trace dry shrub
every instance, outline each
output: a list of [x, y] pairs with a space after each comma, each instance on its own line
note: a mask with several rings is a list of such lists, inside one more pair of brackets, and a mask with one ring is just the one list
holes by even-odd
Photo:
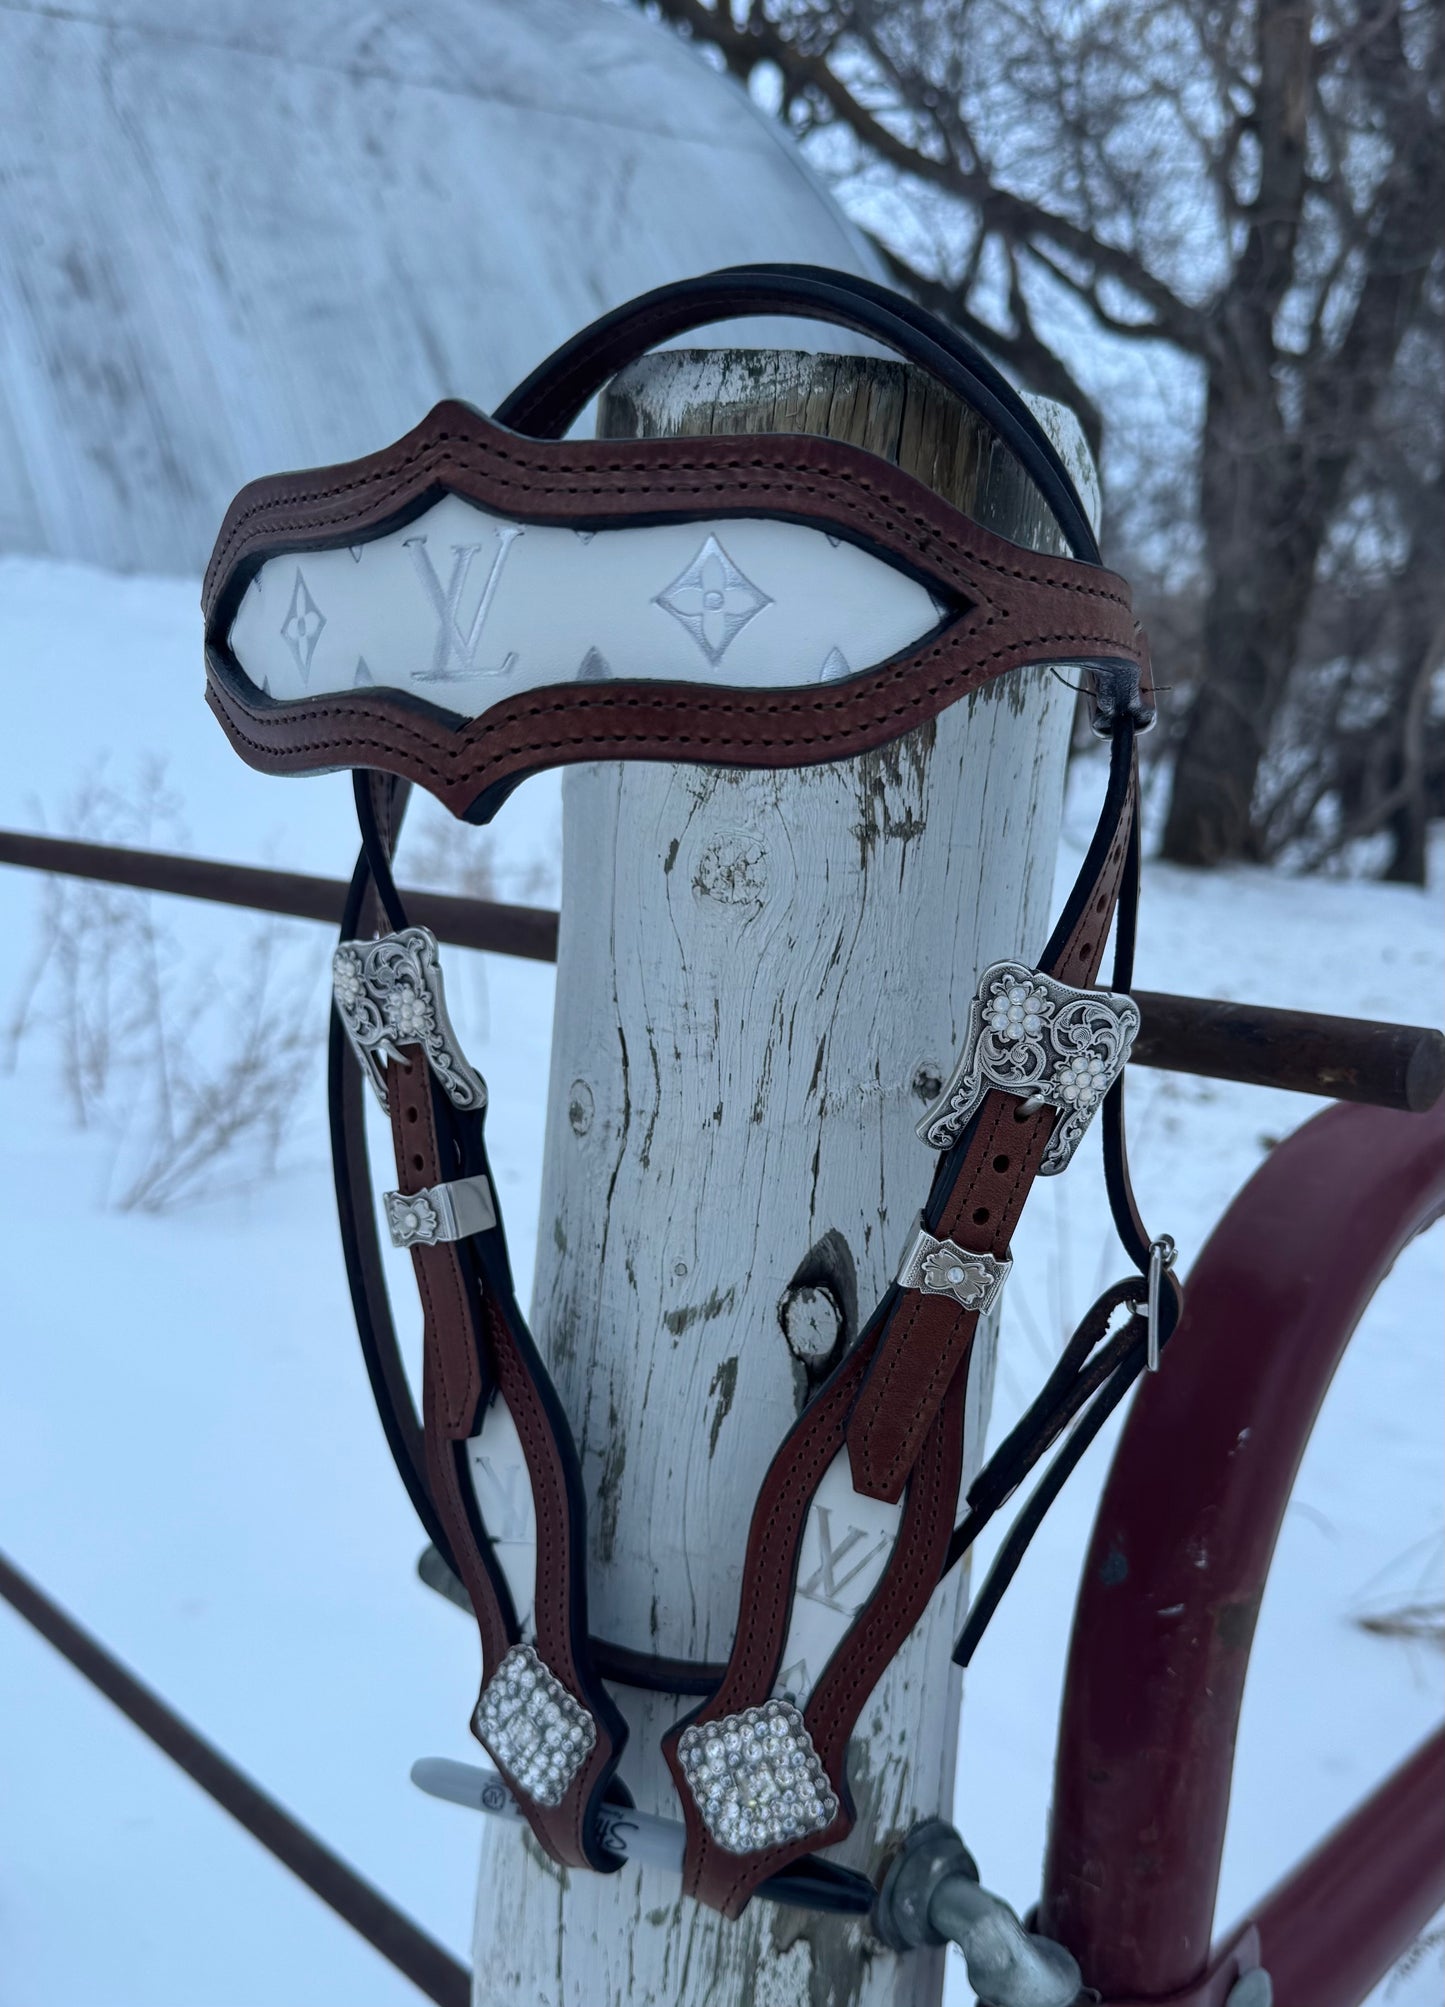
[[[181, 903], [121, 888], [56, 876], [44, 880], [40, 936], [5, 1034], [12, 1066], [26, 1038], [48, 1033], [64, 1091], [79, 1125], [106, 1133], [113, 1141], [107, 1199], [116, 1209], [160, 1212], [246, 1187], [273, 1173], [296, 1115], [304, 1076], [318, 1058], [325, 1020], [316, 995], [318, 958], [311, 949], [293, 965], [287, 949], [302, 931], [280, 922], [250, 923], [235, 915], [237, 942], [220, 956], [186, 945], [180, 931]], [[131, 786], [115, 785], [100, 767], [78, 790], [61, 818], [65, 833], [89, 841], [166, 850], [185, 846], [181, 804], [158, 763], [147, 766]]]

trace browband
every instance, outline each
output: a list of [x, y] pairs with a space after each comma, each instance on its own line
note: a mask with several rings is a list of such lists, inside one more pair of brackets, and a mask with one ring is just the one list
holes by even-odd
[[[372, 767], [418, 782], [465, 819], [485, 822], [527, 772], [600, 756], [800, 767], [881, 746], [1010, 670], [1039, 661], [1088, 669], [1104, 722], [1126, 711], [1144, 726], [1154, 715], [1148, 652], [1124, 581], [1092, 561], [1044, 557], [986, 531], [911, 476], [857, 447], [817, 436], [573, 441], [524, 436], [510, 425], [562, 429], [617, 363], [700, 321], [757, 310], [834, 318], [878, 337], [963, 395], [998, 397], [917, 322], [836, 279], [721, 273], [647, 296], [578, 337], [502, 405], [499, 420], [447, 400], [395, 445], [350, 464], [251, 482], [229, 508], [203, 584], [209, 700], [242, 758], [268, 772]], [[1053, 488], [1073, 492], [1047, 438], [1018, 399], [1017, 442]], [[1074, 548], [1094, 552], [1086, 523]]]
[[[472, 1722], [541, 1844], [561, 1864], [611, 1871], [603, 1808], [627, 1800], [617, 1772], [627, 1732], [608, 1680], [702, 1697], [663, 1740], [685, 1821], [684, 1887], [732, 1916], [756, 1893], [848, 1907], [857, 1878], [815, 1855], [851, 1830], [847, 1745], [865, 1702], [949, 1567], [1053, 1445], [1065, 1439], [978, 1597], [956, 1654], [967, 1659], [1035, 1524], [1092, 1436], [1175, 1327], [1181, 1300], [1167, 1240], [1150, 1241], [1134, 1205], [1123, 1144], [1122, 1075], [1139, 1022], [1130, 984], [1139, 851], [1136, 733], [1153, 719], [1148, 657], [1124, 582], [1101, 568], [1089, 523], [1054, 448], [1014, 391], [958, 334], [868, 282], [805, 268], [754, 267], [666, 287], [604, 318], [556, 353], [489, 418], [448, 401], [396, 445], [346, 466], [252, 482], [229, 509], [204, 584], [208, 699], [243, 758], [271, 772], [353, 767], [363, 846], [333, 967], [332, 1124], [342, 1236], [363, 1345], [393, 1454], [438, 1552], [463, 1585], [480, 1627], [484, 1679]], [[778, 1448], [753, 1511], [732, 1652], [720, 1667], [661, 1662], [591, 1636], [586, 1609], [586, 1504], [571, 1430], [516, 1300], [484, 1137], [486, 1092], [451, 1028], [435, 937], [409, 923], [389, 869], [408, 782], [420, 783], [461, 817], [483, 822], [526, 773], [572, 761], [624, 757], [789, 768], [876, 748], [1009, 670], [1039, 661], [1087, 668], [1112, 758], [1103, 811], [1073, 891], [1043, 953], [984, 971], [955, 1068], [919, 1129], [940, 1157], [892, 1286]], [[814, 436], [584, 442], [560, 439], [600, 384], [649, 346], [712, 320], [757, 312], [833, 320], [883, 341], [964, 398], [992, 423], [1048, 499], [1074, 558], [1048, 558], [988, 533], [918, 481], [863, 450]], [[968, 1359], [977, 1327], [1007, 1281], [1011, 1235], [1035, 1177], [1060, 1172], [1102, 1107], [1108, 1196], [1135, 1274], [1092, 1307], [1033, 1407], [973, 1483], [958, 1526]], [[389, 1114], [398, 1175], [384, 1207], [393, 1243], [411, 1250], [425, 1316], [421, 1421], [395, 1354], [372, 1237], [359, 1082], [364, 1074]], [[868, 1533], [870, 1560], [824, 1608], [798, 1588], [821, 1516], [843, 1501]], [[1114, 988], [1095, 986], [1116, 912]]]

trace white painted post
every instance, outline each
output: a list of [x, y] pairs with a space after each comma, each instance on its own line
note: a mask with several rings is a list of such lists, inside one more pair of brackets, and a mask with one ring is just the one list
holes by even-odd
[[[601, 1636], [645, 1650], [705, 1659], [728, 1656], [749, 1514], [775, 1444], [890, 1279], [932, 1172], [913, 1125], [955, 1055], [978, 969], [1002, 955], [1034, 956], [1046, 938], [1072, 696], [1039, 668], [1007, 679], [882, 752], [797, 773], [607, 764], [570, 769], [565, 784], [561, 939], [533, 1325], [576, 1432], [591, 1506], [591, 1622]], [[681, 1898], [676, 1879], [631, 1865], [612, 1877], [561, 1873], [512, 1827], [484, 1822], [474, 2000], [492, 2007], [939, 2007], [942, 1954], [888, 1955], [859, 1926], [755, 1901], [736, 1923]], [[824, 430], [895, 458], [1007, 536], [1059, 550], [1034, 490], [971, 415], [899, 363], [783, 352], [717, 351], [661, 354], [625, 372], [603, 399], [601, 427], [611, 435]], [[858, 1828], [840, 1857], [871, 1871], [916, 1819], [951, 1811], [961, 1683], [948, 1658], [964, 1585], [959, 1570], [872, 1697], [852, 1749]], [[679, 1816], [658, 1743], [665, 1726], [697, 1703], [619, 1690], [632, 1733], [622, 1772], [641, 1808]], [[994, 1331], [975, 1348], [966, 1481], [976, 1467], [991, 1394]], [[1073, 418], [1044, 409], [1086, 496], [1094, 474]]]

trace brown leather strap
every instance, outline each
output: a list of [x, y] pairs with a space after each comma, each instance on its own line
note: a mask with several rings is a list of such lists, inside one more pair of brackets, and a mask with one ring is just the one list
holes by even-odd
[[[579, 1549], [557, 1418], [549, 1414], [538, 1386], [539, 1363], [467, 1260], [460, 1243], [444, 1242], [411, 1249], [424, 1315], [424, 1412], [427, 1467], [431, 1490], [479, 1624], [484, 1662], [483, 1686], [509, 1647], [519, 1641], [506, 1592], [480, 1539], [462, 1445], [476, 1430], [489, 1384], [497, 1388], [511, 1413], [526, 1461], [536, 1517], [535, 1647], [546, 1668], [592, 1716], [598, 1730], [592, 1750], [558, 1806], [542, 1807], [518, 1788], [517, 1803], [550, 1857], [569, 1866], [605, 1866], [590, 1835], [590, 1810], [594, 1794], [612, 1773], [621, 1745], [620, 1721], [596, 1679], [579, 1664], [579, 1636], [585, 1639], [585, 1594], [573, 1571], [586, 1565]], [[438, 1092], [419, 1046], [412, 1046], [385, 1071], [400, 1190], [409, 1194], [459, 1176], [461, 1168], [438, 1125]]]
[[[856, 1403], [846, 1434], [854, 1486], [865, 1495], [896, 1501], [939, 1406], [969, 1353], [977, 1325], [977, 1313], [963, 1311], [947, 1297], [902, 1292]], [[1004, 1257], [1040, 1166], [1057, 1116], [1053, 1109], [1022, 1117], [1018, 1097], [996, 1091], [985, 1098], [966, 1157], [931, 1232], [970, 1251]], [[1137, 774], [1131, 774], [1114, 834], [1071, 932], [1045, 972], [1077, 986], [1091, 983], [1097, 975], [1118, 896], [1137, 799]]]
[[[713, 1841], [702, 1822], [676, 1753], [683, 1723], [664, 1739], [664, 1752], [676, 1781], [687, 1831], [683, 1886], [696, 1898], [735, 1917], [761, 1882], [798, 1858], [844, 1839], [855, 1821], [845, 1767], [849, 1739], [866, 1699], [926, 1606], [939, 1578], [957, 1507], [961, 1472], [965, 1378], [961, 1373], [934, 1421], [912, 1475], [892, 1558], [881, 1582], [803, 1708], [804, 1720], [839, 1800], [839, 1815], [825, 1831], [753, 1855], [733, 1855]], [[812, 1496], [842, 1443], [847, 1413], [873, 1348], [867, 1334], [805, 1411], [774, 1459], [755, 1509], [750, 1533], [738, 1632], [723, 1684], [691, 1721], [705, 1723], [757, 1703], [773, 1686], [788, 1624], [799, 1549]]]
[[[448, 1440], [464, 1439], [475, 1432], [483, 1384], [483, 1339], [475, 1321], [470, 1284], [455, 1242], [413, 1246], [412, 1260], [424, 1315], [426, 1356], [434, 1367], [438, 1396], [438, 1418]], [[409, 1058], [390, 1061], [385, 1078], [400, 1192], [409, 1195], [460, 1176], [460, 1166], [445, 1152], [437, 1129], [430, 1072], [419, 1047], [413, 1046]]]

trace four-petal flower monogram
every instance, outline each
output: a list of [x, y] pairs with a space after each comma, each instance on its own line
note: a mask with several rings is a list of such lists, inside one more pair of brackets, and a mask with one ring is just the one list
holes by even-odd
[[751, 582], [733, 562], [714, 535], [708, 536], [689, 565], [653, 601], [675, 618], [691, 636], [711, 666], [716, 667], [736, 637], [758, 613], [773, 603], [771, 597]]
[[280, 630], [295, 660], [303, 685], [307, 684], [310, 666], [326, 619], [312, 598], [301, 570], [298, 566], [287, 615]]

